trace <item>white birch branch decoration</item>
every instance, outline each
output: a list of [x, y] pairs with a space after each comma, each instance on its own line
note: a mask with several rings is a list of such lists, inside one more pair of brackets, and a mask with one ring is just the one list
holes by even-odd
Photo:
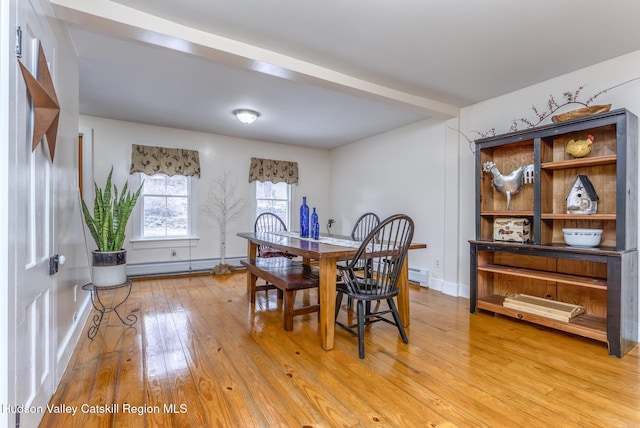
[[239, 217], [241, 210], [244, 205], [244, 200], [240, 198], [235, 198], [236, 188], [236, 183], [230, 183], [230, 173], [224, 170], [219, 177], [212, 179], [208, 194], [207, 202], [204, 207], [204, 213], [209, 217], [215, 220], [218, 225], [220, 232], [220, 263], [212, 268], [212, 274], [224, 274], [233, 272], [233, 266], [226, 264], [226, 227], [229, 222]]

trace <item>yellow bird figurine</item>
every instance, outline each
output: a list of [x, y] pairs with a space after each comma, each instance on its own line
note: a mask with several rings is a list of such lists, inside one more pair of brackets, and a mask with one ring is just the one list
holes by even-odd
[[591, 151], [591, 146], [594, 139], [593, 135], [588, 135], [587, 139], [581, 140], [571, 140], [566, 144], [565, 151], [569, 154], [577, 158], [586, 157]]

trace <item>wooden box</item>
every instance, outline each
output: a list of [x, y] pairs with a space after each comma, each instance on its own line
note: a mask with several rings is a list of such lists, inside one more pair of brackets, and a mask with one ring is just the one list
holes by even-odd
[[493, 237], [495, 241], [504, 241], [524, 243], [529, 242], [531, 238], [530, 226], [531, 222], [528, 218], [498, 218], [494, 220], [494, 230]]
[[584, 312], [584, 308], [580, 306], [523, 294], [516, 294], [516, 295], [505, 298], [503, 306], [508, 308], [525, 312], [567, 322]]

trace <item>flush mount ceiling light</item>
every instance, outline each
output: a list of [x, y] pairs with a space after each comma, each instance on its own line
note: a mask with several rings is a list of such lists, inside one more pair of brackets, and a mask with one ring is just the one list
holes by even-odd
[[239, 121], [245, 124], [250, 124], [256, 121], [260, 114], [259, 112], [253, 110], [245, 109], [238, 109], [233, 111], [234, 115], [236, 116]]

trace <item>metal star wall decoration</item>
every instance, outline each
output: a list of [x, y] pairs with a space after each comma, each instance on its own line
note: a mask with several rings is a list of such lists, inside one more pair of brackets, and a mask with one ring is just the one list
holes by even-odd
[[21, 71], [34, 106], [34, 120], [32, 146], [32, 152], [38, 146], [44, 135], [46, 135], [51, 161], [53, 162], [56, 144], [60, 108], [41, 43], [39, 43], [39, 50], [37, 72], [37, 79], [33, 76], [25, 66], [18, 60]]

